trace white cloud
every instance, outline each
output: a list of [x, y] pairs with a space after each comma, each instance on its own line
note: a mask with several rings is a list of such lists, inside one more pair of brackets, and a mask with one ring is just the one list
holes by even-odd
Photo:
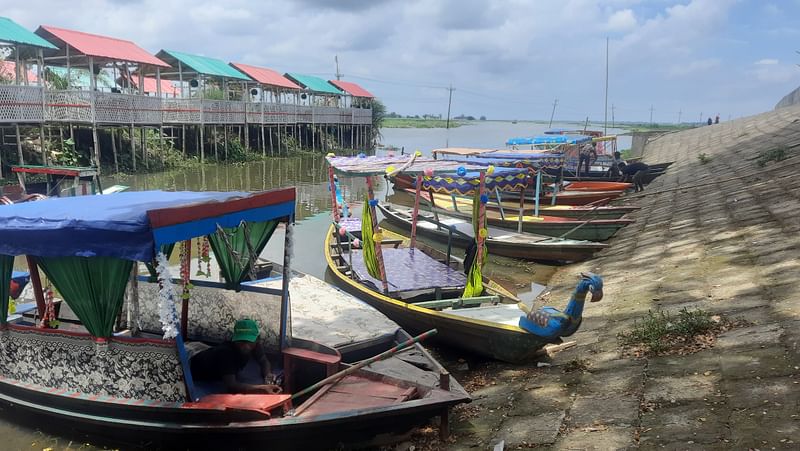
[[751, 72], [757, 81], [766, 84], [786, 84], [793, 80], [796, 81], [800, 81], [800, 71], [796, 66], [787, 64], [768, 64], [766, 65], [757, 65], [755, 69]]
[[680, 77], [694, 75], [701, 72], [705, 72], [719, 67], [721, 62], [719, 58], [709, 58], [711, 59], [697, 60], [682, 64], [676, 64], [670, 67], [668, 75], [672, 77]]
[[759, 60], [754, 63], [756, 65], [775, 65], [779, 63], [779, 59], [772, 59], [766, 58], [768, 59], [763, 59]]
[[625, 9], [614, 12], [609, 18], [606, 24], [606, 28], [610, 31], [628, 31], [636, 27], [638, 23], [633, 11], [630, 9]]

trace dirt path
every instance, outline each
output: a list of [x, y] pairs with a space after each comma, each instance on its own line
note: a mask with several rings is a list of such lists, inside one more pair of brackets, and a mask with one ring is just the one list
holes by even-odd
[[[451, 443], [429, 445], [454, 449], [489, 449], [503, 439], [506, 448], [539, 447], [550, 449], [800, 449], [800, 107], [792, 107], [726, 123], [665, 135], [647, 144], [645, 162], [677, 162], [647, 188], [646, 195], [629, 201], [643, 208], [632, 217], [637, 221], [611, 240], [611, 247], [594, 260], [560, 269], [553, 278], [552, 303], [559, 308], [564, 305], [580, 271], [592, 271], [605, 276], [605, 298], [601, 303], [587, 305], [582, 330], [573, 337], [579, 345], [555, 356], [550, 367], [516, 366], [486, 361], [451, 365], [457, 378], [470, 388], [476, 401], [453, 414]], [[622, 357], [617, 335], [653, 309], [673, 311], [698, 308], [729, 318], [743, 318], [750, 324], [721, 334], [714, 347], [690, 355], [636, 359]], [[787, 160], [757, 166], [758, 155], [782, 146]], [[702, 152], [711, 160], [704, 165], [697, 157]]]

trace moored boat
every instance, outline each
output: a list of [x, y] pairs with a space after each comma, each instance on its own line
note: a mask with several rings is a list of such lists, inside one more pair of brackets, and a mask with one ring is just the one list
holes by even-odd
[[[272, 449], [327, 449], [339, 443], [366, 440], [380, 434], [405, 430], [433, 416], [446, 416], [447, 408], [470, 398], [416, 342], [434, 332], [411, 339], [402, 331], [354, 351], [348, 365], [342, 352], [328, 345], [294, 336], [289, 314], [290, 258], [296, 191], [292, 188], [259, 193], [140, 192], [55, 199], [4, 207], [10, 215], [0, 216], [0, 257], [3, 261], [0, 286], [10, 283], [12, 256], [27, 256], [39, 322], [23, 315], [10, 321], [5, 301], [0, 306], [0, 342], [6, 351], [0, 358], [0, 400], [15, 417], [30, 416], [43, 428], [52, 425], [112, 442], [174, 448], [248, 446], [268, 446]], [[231, 394], [193, 378], [190, 359], [196, 344], [210, 345], [231, 339], [233, 321], [244, 317], [256, 321], [262, 330], [258, 338], [280, 379], [283, 394]], [[287, 224], [280, 287], [253, 286], [243, 283], [279, 223]], [[193, 239], [198, 243], [198, 265], [204, 269], [212, 247], [225, 283], [189, 281]], [[74, 317], [59, 314], [53, 298], [45, 299], [38, 270], [43, 270]], [[400, 350], [416, 348], [415, 357], [431, 372], [402, 372]], [[180, 277], [172, 278], [166, 256], [174, 246], [180, 249]], [[135, 276], [138, 263], [156, 262], [153, 279], [140, 280]], [[154, 332], [142, 330], [142, 311], [148, 309], [157, 320]], [[130, 322], [119, 324], [129, 314]]]

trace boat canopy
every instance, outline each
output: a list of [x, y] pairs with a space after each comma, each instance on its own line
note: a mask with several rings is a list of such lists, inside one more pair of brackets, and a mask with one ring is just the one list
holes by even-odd
[[125, 192], [106, 196], [98, 195], [53, 199], [4, 206], [0, 224], [0, 255], [28, 255], [40, 257], [108, 257], [147, 262], [153, 261], [156, 247], [215, 233], [218, 225], [225, 228], [237, 227], [242, 221], [262, 222], [291, 217], [294, 213], [295, 189], [291, 188], [258, 193], [236, 192], [169, 192], [159, 191]]
[[[462, 176], [450, 174], [427, 176], [423, 176], [422, 188], [439, 193], [467, 195], [473, 195], [480, 185], [480, 172], [468, 172]], [[497, 168], [492, 173], [485, 176], [485, 191], [492, 191], [496, 190], [505, 191], [520, 191], [526, 188], [532, 180], [527, 168], [522, 169], [514, 168]]]
[[394, 172], [402, 172], [408, 174], [421, 174], [431, 170], [434, 174], [457, 172], [461, 168], [467, 171], [483, 171], [487, 168], [480, 165], [472, 165], [454, 161], [440, 160], [424, 157], [417, 157], [413, 155], [387, 156], [367, 156], [345, 157], [328, 156], [327, 160], [337, 173], [353, 176], [359, 176], [382, 175]]
[[591, 142], [592, 138], [591, 136], [579, 135], [546, 135], [530, 137], [520, 137], [507, 139], [506, 145], [526, 145], [549, 144], [581, 144]]

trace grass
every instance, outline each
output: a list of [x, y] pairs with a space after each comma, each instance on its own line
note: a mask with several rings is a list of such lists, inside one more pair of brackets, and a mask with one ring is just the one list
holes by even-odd
[[[447, 125], [447, 121], [442, 119], [426, 119], [404, 118], [385, 118], [382, 123], [382, 127], [387, 128], [445, 128]], [[450, 120], [450, 128], [455, 128], [464, 124], [460, 121]]]
[[700, 153], [697, 157], [700, 163], [704, 165], [708, 163], [713, 159], [707, 155], [704, 153]]
[[784, 160], [789, 156], [787, 154], [789, 150], [786, 146], [777, 146], [777, 147], [763, 151], [759, 153], [756, 160], [756, 164], [760, 167], [765, 167], [768, 163], [773, 161], [778, 162]]
[[622, 344], [628, 346], [644, 346], [646, 353], [657, 354], [665, 352], [675, 347], [683, 346], [687, 340], [706, 333], [713, 330], [719, 324], [711, 318], [710, 313], [699, 309], [691, 311], [683, 307], [676, 316], [661, 310], [655, 312], [649, 311], [647, 316], [641, 321], [636, 321], [632, 329], [618, 335]]

